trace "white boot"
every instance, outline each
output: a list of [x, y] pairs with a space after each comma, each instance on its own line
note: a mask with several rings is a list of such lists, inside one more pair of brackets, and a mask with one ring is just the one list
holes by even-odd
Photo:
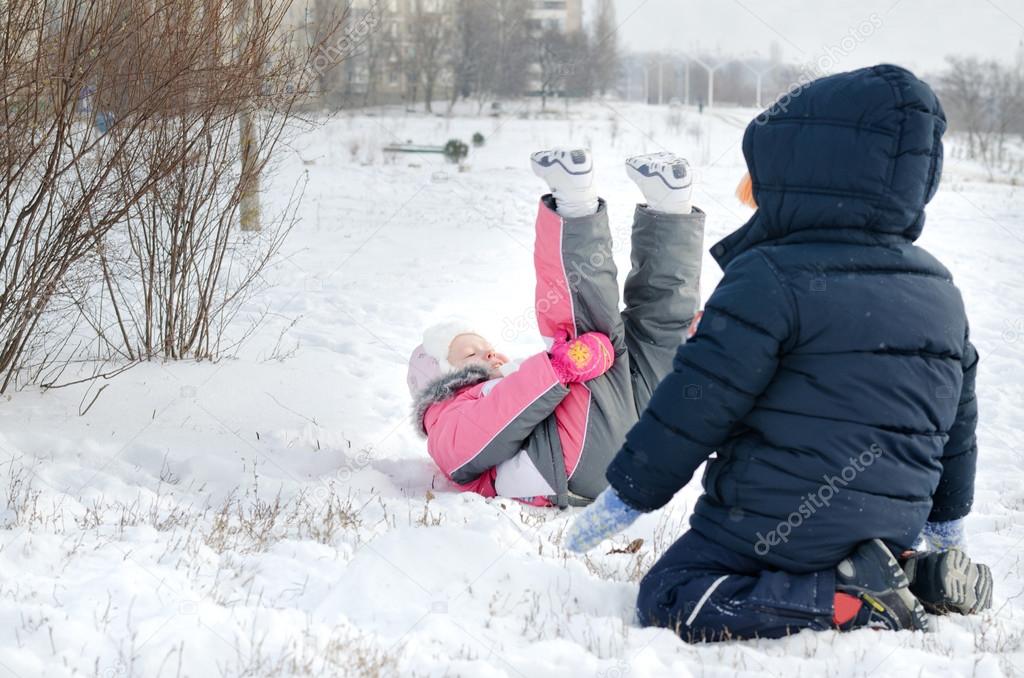
[[627, 174], [640, 188], [650, 209], [659, 212], [677, 214], [689, 214], [692, 209], [692, 172], [688, 162], [683, 158], [667, 152], [635, 156], [626, 160]]
[[585, 149], [575, 149], [562, 148], [536, 152], [531, 155], [531, 165], [535, 174], [547, 183], [555, 200], [557, 213], [561, 216], [568, 218], [587, 216], [595, 214], [598, 209], [598, 197], [593, 185], [593, 163], [590, 151]]

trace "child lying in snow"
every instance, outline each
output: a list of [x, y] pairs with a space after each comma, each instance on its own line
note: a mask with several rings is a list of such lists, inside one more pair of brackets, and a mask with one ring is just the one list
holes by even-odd
[[[637, 608], [642, 624], [672, 627], [686, 640], [781, 636], [800, 629], [853, 628], [927, 629], [925, 611], [972, 613], [991, 604], [992, 573], [966, 558], [961, 520], [971, 510], [976, 460], [975, 348], [970, 341], [962, 299], [947, 269], [915, 243], [941, 175], [945, 115], [932, 89], [903, 68], [883, 65], [815, 80], [790, 99], [786, 109], [769, 109], [747, 127], [742, 143], [750, 178], [749, 199], [758, 209], [745, 225], [711, 248], [725, 275], [707, 302], [695, 335], [676, 352], [673, 372], [661, 382], [608, 470], [609, 488], [580, 516], [567, 535], [568, 548], [585, 551], [631, 523], [639, 514], [663, 507], [712, 453], [688, 530], [659, 560], [641, 582]], [[909, 552], [921, 532], [937, 551], [921, 554]]]
[[429, 328], [410, 360], [408, 380], [414, 399], [414, 426], [427, 438], [428, 452], [446, 476], [466, 491], [517, 498], [538, 505], [588, 504], [606, 487], [605, 470], [628, 429], [636, 422], [655, 385], [671, 370], [672, 355], [684, 336], [696, 311], [703, 242], [704, 213], [691, 206], [692, 180], [686, 161], [667, 153], [628, 159], [626, 169], [644, 193], [647, 203], [636, 207], [632, 229], [632, 268], [624, 284], [625, 311], [619, 311], [619, 289], [605, 202], [594, 193], [592, 159], [586, 150], [554, 150], [532, 155], [533, 170], [550, 185], [551, 193], [541, 198], [535, 225], [536, 320], [547, 349], [514, 366], [466, 322], [450, 321]]

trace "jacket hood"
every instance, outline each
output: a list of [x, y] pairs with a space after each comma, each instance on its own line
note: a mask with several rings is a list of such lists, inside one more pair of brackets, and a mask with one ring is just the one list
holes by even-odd
[[746, 224], [714, 246], [710, 252], [723, 268], [738, 255], [756, 245], [772, 241], [798, 242], [827, 240], [870, 244], [916, 240], [921, 233], [925, 219], [924, 208], [937, 191], [943, 160], [942, 137], [947, 123], [940, 102], [930, 87], [904, 68], [885, 64], [817, 79], [800, 90], [785, 96], [747, 125], [743, 139], [743, 150], [758, 208]]
[[459, 390], [492, 378], [487, 368], [476, 364], [471, 364], [440, 376], [428, 383], [414, 398], [412, 417], [415, 430], [423, 438], [427, 438], [427, 432], [423, 423], [423, 418], [428, 408], [434, 404], [447, 400], [455, 396]]

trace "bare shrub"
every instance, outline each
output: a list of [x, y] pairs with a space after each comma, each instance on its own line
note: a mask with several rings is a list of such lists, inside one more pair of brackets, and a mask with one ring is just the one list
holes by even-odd
[[[174, 91], [152, 87], [128, 97], [120, 90], [121, 114], [134, 122], [102, 135], [83, 104], [91, 92], [121, 89], [115, 83], [117, 54], [133, 42], [121, 29], [121, 17], [133, 9], [129, 0], [98, 3], [85, 1], [11, 0], [0, 5], [0, 19], [6, 38], [0, 46], [0, 72], [5, 94], [0, 104], [3, 138], [0, 142], [0, 225], [3, 242], [0, 251], [0, 371], [5, 375], [0, 390], [8, 388], [33, 345], [39, 322], [54, 296], [63, 289], [70, 271], [156, 182], [172, 166], [167, 150], [133, 177], [136, 194], [121, 194], [117, 175], [125, 160], [136, 156], [141, 138], [136, 128], [170, 104]], [[143, 27], [149, 30], [153, 15], [138, 17]]]
[[290, 39], [281, 28], [291, 0], [265, 0], [255, 4], [238, 0], [9, 0], [0, 4], [0, 22], [7, 37], [0, 47], [0, 73], [6, 93], [0, 104], [0, 236], [0, 368], [2, 392], [30, 367], [26, 380], [40, 379], [46, 366], [59, 360], [96, 356], [97, 347], [116, 359], [216, 357], [224, 328], [259, 278], [291, 224], [298, 191], [259, 235], [243, 237], [230, 232], [241, 205], [251, 204], [258, 181], [314, 78], [313, 58], [338, 25], [323, 26], [312, 41]]

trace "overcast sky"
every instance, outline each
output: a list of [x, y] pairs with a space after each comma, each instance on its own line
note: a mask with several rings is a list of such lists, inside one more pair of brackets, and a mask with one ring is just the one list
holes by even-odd
[[[1008, 61], [1015, 59], [1024, 31], [1024, 0], [615, 0], [621, 45], [635, 51], [697, 48], [735, 55], [757, 52], [767, 56], [773, 42], [777, 43], [785, 62], [809, 63], [824, 57], [837, 66], [827, 70], [840, 71], [881, 62], [893, 62], [921, 72], [941, 68], [946, 54], [969, 54]], [[586, 0], [588, 9], [596, 0]]]

